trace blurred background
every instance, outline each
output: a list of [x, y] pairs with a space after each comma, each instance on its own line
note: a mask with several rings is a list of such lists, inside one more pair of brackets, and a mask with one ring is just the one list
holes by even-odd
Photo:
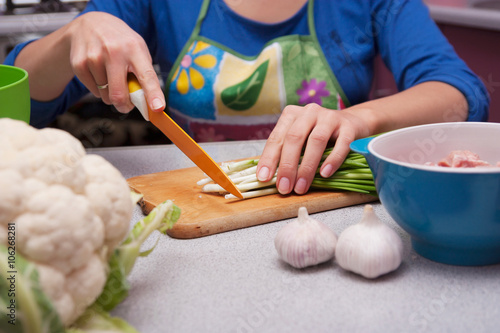
[[[492, 98], [489, 121], [500, 122], [500, 55], [494, 45], [500, 45], [500, 0], [423, 0], [429, 7], [431, 15], [457, 52], [473, 71], [481, 77]], [[89, 94], [49, 126], [68, 131], [77, 138], [88, 148], [162, 144], [169, 143], [163, 134], [152, 125], [144, 120], [137, 110], [125, 115], [118, 112], [112, 107], [106, 105]], [[0, 64], [4, 61], [6, 54], [18, 43], [40, 37], [57, 29], [71, 20], [85, 7], [87, 0], [0, 0]], [[377, 59], [375, 63], [375, 77], [372, 89], [372, 98], [382, 97], [398, 92], [392, 76], [381, 60]]]

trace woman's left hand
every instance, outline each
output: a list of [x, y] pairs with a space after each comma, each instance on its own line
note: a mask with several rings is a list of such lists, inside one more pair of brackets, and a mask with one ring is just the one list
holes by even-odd
[[[281, 116], [269, 137], [259, 161], [257, 173], [259, 181], [269, 181], [275, 173], [279, 162], [277, 178], [277, 188], [281, 194], [288, 194], [293, 190], [298, 194], [307, 193], [319, 165], [323, 153], [330, 141], [334, 140], [335, 144], [331, 153], [321, 166], [320, 173], [322, 177], [330, 177], [343, 162], [350, 151], [349, 145], [353, 140], [370, 135], [369, 117], [361, 110], [332, 110], [324, 108], [316, 104], [310, 104], [303, 107], [297, 106], [287, 106], [283, 111]], [[299, 159], [303, 153], [304, 156], [299, 167]]]

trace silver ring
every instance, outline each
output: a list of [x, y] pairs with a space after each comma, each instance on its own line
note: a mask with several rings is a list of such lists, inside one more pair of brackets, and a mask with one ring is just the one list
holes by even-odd
[[108, 88], [108, 83], [107, 83], [103, 85], [97, 85], [97, 88], [101, 90], [104, 89]]

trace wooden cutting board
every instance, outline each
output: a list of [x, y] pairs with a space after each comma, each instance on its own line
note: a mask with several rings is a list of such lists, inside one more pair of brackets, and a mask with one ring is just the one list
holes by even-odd
[[206, 178], [203, 173], [198, 167], [188, 168], [143, 175], [127, 179], [131, 189], [142, 194], [143, 198], [140, 203], [143, 213], [147, 214], [161, 202], [170, 199], [181, 209], [181, 217], [171, 230], [167, 232], [170, 237], [187, 239], [200, 237], [218, 233], [290, 218], [296, 217], [300, 206], [305, 206], [310, 214], [363, 203], [377, 201], [375, 197], [370, 195], [351, 192], [311, 191], [305, 195], [284, 195], [277, 194], [243, 200], [236, 199], [232, 200], [226, 199], [221, 195], [201, 192], [201, 187], [196, 184], [200, 179]]

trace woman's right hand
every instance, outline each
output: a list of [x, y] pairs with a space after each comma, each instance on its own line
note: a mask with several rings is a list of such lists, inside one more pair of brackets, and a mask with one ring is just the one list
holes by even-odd
[[130, 102], [126, 75], [130, 72], [135, 74], [144, 91], [150, 108], [155, 111], [162, 111], [165, 106], [165, 99], [156, 73], [152, 64], [152, 59], [144, 39], [119, 18], [103, 12], [89, 12], [77, 18], [68, 26], [67, 33], [70, 42], [69, 57], [70, 65], [74, 73], [85, 86], [97, 97], [101, 97], [104, 103], [115, 106], [118, 111], [126, 113], [132, 110], [134, 106]]
[[[96, 96], [101, 98], [105, 103], [114, 105], [118, 111], [125, 113], [133, 109], [133, 105], [130, 101], [127, 82], [127, 76], [130, 71], [137, 77], [143, 89], [150, 108], [155, 111], [162, 111], [165, 106], [165, 99], [146, 44], [142, 37], [133, 30], [122, 20], [112, 15], [102, 12], [88, 12], [76, 18], [65, 26], [46, 36], [26, 45], [18, 55], [14, 65], [27, 70], [30, 78], [30, 92], [33, 99], [39, 101], [50, 101], [60, 96], [68, 84], [75, 76]], [[105, 86], [105, 89], [98, 89], [98, 86]]]

